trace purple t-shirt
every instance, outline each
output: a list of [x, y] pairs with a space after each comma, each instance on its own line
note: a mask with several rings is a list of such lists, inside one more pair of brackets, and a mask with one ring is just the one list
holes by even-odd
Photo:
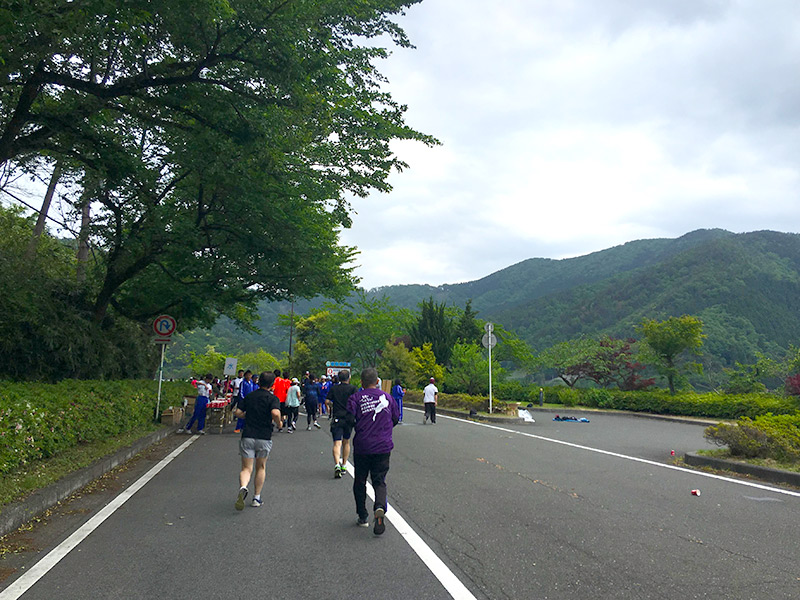
[[353, 442], [354, 454], [380, 454], [389, 453], [393, 449], [392, 430], [399, 420], [399, 409], [397, 403], [386, 393], [376, 388], [368, 388], [352, 394], [348, 400], [347, 411], [355, 415], [355, 434]]

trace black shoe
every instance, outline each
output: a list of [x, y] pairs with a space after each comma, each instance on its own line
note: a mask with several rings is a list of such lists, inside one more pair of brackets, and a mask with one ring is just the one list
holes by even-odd
[[385, 511], [382, 507], [375, 510], [374, 535], [380, 535], [384, 533], [385, 529], [385, 525], [384, 521], [385, 517]]

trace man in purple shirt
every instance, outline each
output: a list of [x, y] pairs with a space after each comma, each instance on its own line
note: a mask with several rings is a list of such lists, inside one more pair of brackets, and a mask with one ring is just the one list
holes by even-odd
[[362, 390], [355, 393], [347, 400], [347, 421], [354, 426], [353, 452], [355, 471], [353, 489], [359, 525], [368, 527], [368, 512], [366, 508], [366, 482], [369, 475], [375, 493], [374, 514], [374, 534], [381, 535], [385, 530], [384, 518], [387, 508], [387, 489], [385, 480], [389, 467], [391, 450], [393, 449], [392, 430], [399, 420], [399, 409], [392, 397], [378, 388], [378, 374], [374, 368], [367, 368], [361, 372]]

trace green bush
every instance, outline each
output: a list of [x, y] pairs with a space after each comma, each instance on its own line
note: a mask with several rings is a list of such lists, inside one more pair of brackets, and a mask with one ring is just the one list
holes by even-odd
[[[800, 402], [795, 398], [763, 393], [739, 394], [705, 393], [679, 393], [673, 396], [665, 390], [622, 391], [614, 389], [582, 388], [571, 388], [564, 386], [545, 387], [545, 402], [553, 404], [562, 404], [566, 406], [583, 406], [659, 414], [708, 417], [724, 419], [734, 419], [744, 416], [754, 418], [767, 413], [778, 414], [791, 414], [800, 408]], [[538, 393], [537, 386], [528, 386], [531, 394]]]
[[[154, 381], [81, 381], [67, 380], [56, 384], [20, 383], [3, 383], [0, 387], [0, 473], [6, 473], [33, 460], [51, 457], [66, 449], [81, 443], [94, 441], [126, 432], [153, 420], [156, 403], [158, 382]], [[162, 387], [162, 406], [179, 405], [184, 394], [197, 393], [192, 386], [183, 382], [165, 382]]]
[[538, 403], [538, 387], [526, 385], [518, 381], [500, 382], [493, 387], [493, 396], [499, 400], [509, 402], [517, 402], [524, 405], [531, 403]]
[[727, 445], [732, 455], [750, 458], [771, 458], [781, 462], [800, 462], [800, 412], [793, 414], [776, 415], [768, 414], [754, 418], [742, 417], [734, 424], [721, 423], [707, 428], [703, 435], [720, 446]]
[[[571, 388], [564, 386], [551, 386], [544, 389], [545, 402], [551, 404], [562, 404], [567, 407], [584, 406], [598, 408], [681, 416], [691, 416], [730, 419], [745, 417], [755, 418], [770, 413], [774, 415], [795, 413], [800, 407], [800, 402], [797, 398], [761, 393], [743, 394], [699, 393], [679, 393], [671, 396], [667, 390], [622, 391], [614, 389], [582, 388]], [[506, 402], [518, 402], [524, 406], [530, 403], [538, 406], [538, 394], [539, 386], [523, 384], [519, 382], [509, 382], [498, 385], [495, 405], [501, 408]], [[488, 397], [439, 393], [440, 404], [443, 408], [488, 410]], [[407, 393], [407, 402], [422, 402], [422, 391], [412, 390]]]
[[[438, 396], [438, 407], [456, 410], [463, 410], [468, 411], [471, 409], [481, 412], [486, 412], [488, 409], [488, 397], [472, 396], [465, 394], [446, 394], [440, 392]], [[417, 403], [419, 404], [423, 403], [423, 392], [419, 390], [408, 390], [404, 398], [405, 402]]]

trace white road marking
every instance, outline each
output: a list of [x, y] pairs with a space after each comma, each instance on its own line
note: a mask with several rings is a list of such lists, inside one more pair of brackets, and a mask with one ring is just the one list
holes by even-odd
[[[440, 582], [453, 599], [460, 600], [476, 600], [475, 596], [468, 589], [411, 527], [396, 509], [386, 512], [385, 519], [392, 523], [396, 529], [432, 573]], [[367, 485], [367, 494], [374, 502], [374, 491], [368, 480]], [[354, 467], [349, 461], [347, 472], [355, 479]]]
[[[504, 432], [532, 438], [557, 444], [645, 464], [653, 466], [686, 473], [694, 475], [728, 482], [753, 488], [800, 498], [800, 492], [793, 491], [737, 479], [663, 463], [582, 445], [519, 431], [485, 423], [481, 423], [460, 418], [437, 414], [437, 418], [443, 418]], [[422, 410], [405, 407], [406, 410], [422, 413]]]
[[176, 457], [200, 436], [193, 436], [185, 442], [122, 492], [77, 530], [7, 588], [0, 593], [0, 600], [16, 600], [21, 596], [101, 524]]

